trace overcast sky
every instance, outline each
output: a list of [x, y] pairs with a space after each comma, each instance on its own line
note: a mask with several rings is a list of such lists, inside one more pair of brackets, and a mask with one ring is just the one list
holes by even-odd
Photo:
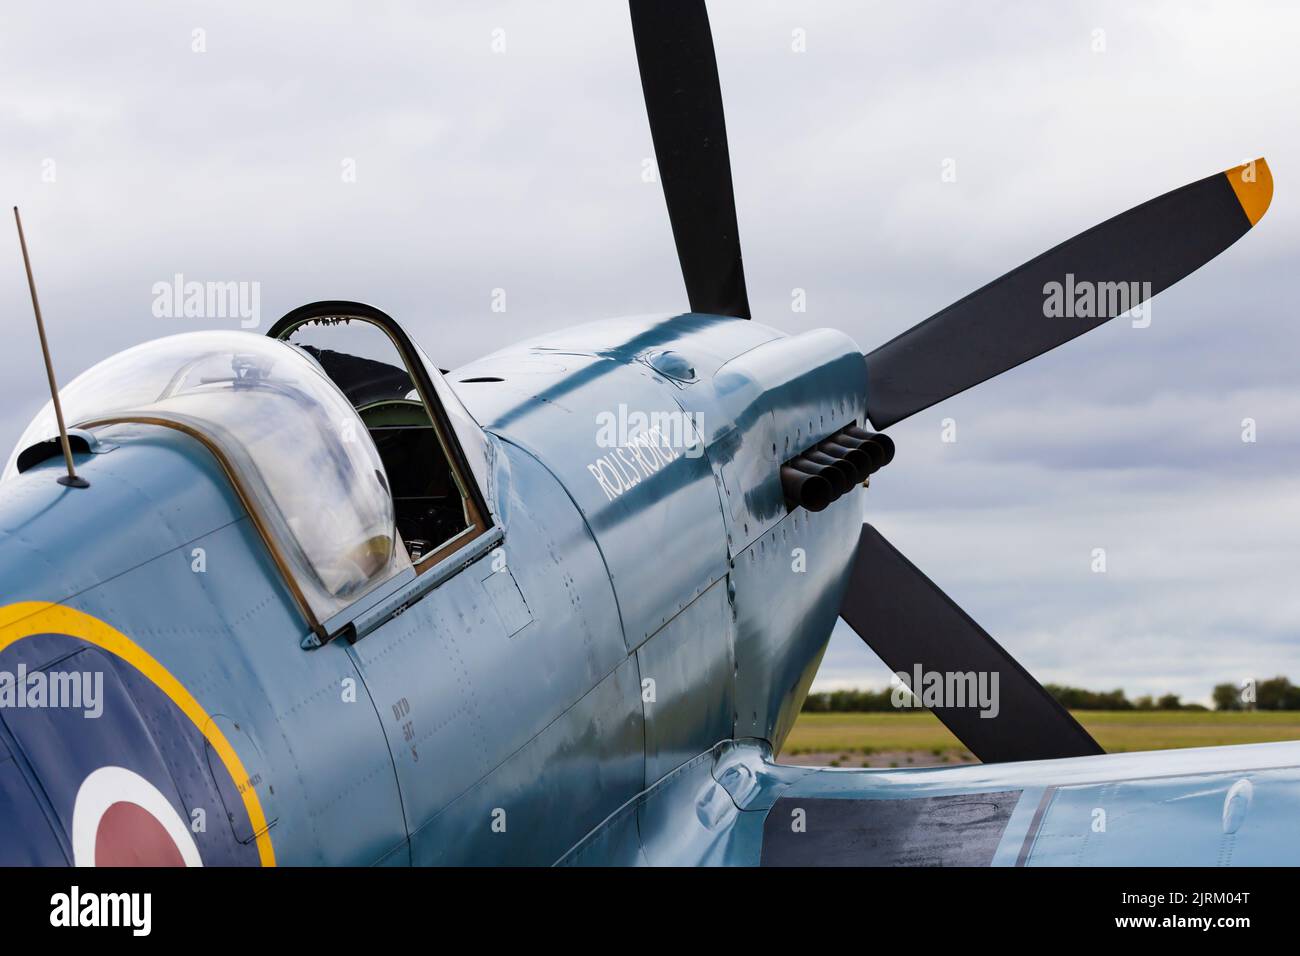
[[[756, 319], [792, 332], [833, 325], [869, 349], [1042, 250], [1146, 199], [1259, 155], [1268, 157], [1278, 188], [1267, 218], [1232, 249], [1154, 301], [1149, 329], [1119, 321], [893, 428], [899, 455], [868, 491], [871, 521], [1042, 680], [1206, 699], [1214, 682], [1285, 673], [1300, 682], [1300, 350], [1293, 290], [1300, 237], [1300, 92], [1295, 61], [1300, 7], [1287, 3], [714, 2], [710, 6], [723, 87], [750, 299]], [[157, 336], [239, 321], [154, 318], [152, 286], [171, 279], [260, 282], [262, 329], [295, 305], [327, 297], [368, 301], [399, 317], [441, 365], [452, 368], [523, 336], [610, 315], [682, 310], [687, 307], [659, 185], [641, 179], [651, 149], [625, 4], [605, 2], [71, 4], [9, 5], [0, 34], [0, 167], [6, 203], [22, 206], [58, 372], [63, 382], [116, 350]], [[0, 444], [6, 451], [47, 397], [16, 240], [0, 273]], [[884, 668], [850, 632], [836, 632], [818, 686], [885, 683]], [[791, 311], [791, 289], [806, 289], [807, 312]], [[1107, 573], [1092, 573], [1093, 548], [1106, 549]], [[1241, 442], [1241, 421], [1256, 419], [1257, 442]], [[507, 313], [490, 311], [495, 288], [507, 290]], [[956, 420], [957, 442], [941, 442], [942, 419]], [[943, 182], [944, 160], [955, 160], [956, 182]]]

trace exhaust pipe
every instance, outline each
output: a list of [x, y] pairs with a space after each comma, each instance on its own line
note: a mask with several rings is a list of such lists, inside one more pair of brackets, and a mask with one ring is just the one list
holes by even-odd
[[850, 426], [844, 430], [844, 434], [871, 443], [880, 449], [884, 456], [880, 466], [881, 468], [893, 461], [896, 446], [890, 437], [882, 433], [874, 433], [855, 426]]
[[780, 475], [783, 491], [788, 501], [802, 507], [811, 512], [818, 512], [825, 509], [830, 503], [833, 497], [832, 486], [827, 479], [818, 475], [807, 473], [788, 465], [783, 465], [780, 470]]
[[819, 512], [857, 485], [866, 482], [869, 476], [892, 461], [894, 454], [894, 442], [885, 435], [867, 431], [856, 426], [849, 426], [781, 466], [780, 476], [784, 494], [791, 507], [802, 507], [811, 512]]
[[825, 462], [818, 462], [802, 455], [789, 462], [789, 466], [808, 474], [817, 475], [827, 480], [832, 488], [833, 500], [837, 499], [851, 488], [851, 483], [849, 479], [836, 463], [829, 459]]
[[818, 444], [817, 449], [835, 458], [846, 460], [852, 464], [863, 478], [870, 475], [874, 470], [873, 459], [870, 453], [860, 448], [850, 447], [840, 444], [834, 438]]
[[871, 441], [858, 438], [844, 431], [835, 435], [831, 440], [846, 447], [858, 449], [868, 454], [871, 460], [871, 473], [878, 471], [885, 463], [885, 453], [883, 448]]
[[805, 453], [803, 457], [815, 463], [832, 467], [841, 474], [846, 483], [846, 490], [862, 483], [866, 476], [859, 473], [857, 468], [850, 462], [844, 459], [836, 458], [821, 451], [814, 449]]

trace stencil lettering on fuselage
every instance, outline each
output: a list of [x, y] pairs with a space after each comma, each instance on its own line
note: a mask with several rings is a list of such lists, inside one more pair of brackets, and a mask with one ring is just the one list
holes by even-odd
[[654, 428], [631, 438], [627, 444], [615, 447], [586, 466], [588, 471], [596, 481], [608, 500], [612, 501], [660, 471], [665, 466], [678, 458], [680, 453], [673, 448], [660, 429]]

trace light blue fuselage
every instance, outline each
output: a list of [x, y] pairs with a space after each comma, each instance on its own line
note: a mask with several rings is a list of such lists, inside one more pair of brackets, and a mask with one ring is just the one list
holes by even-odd
[[[0, 825], [14, 862], [71, 862], [69, 805], [83, 771], [99, 763], [133, 765], [190, 817], [196, 805], [212, 809], [198, 847], [215, 862], [258, 862], [249, 848], [269, 839], [277, 864], [782, 863], [769, 849], [802, 800], [882, 801], [996, 793], [1004, 811], [993, 862], [1264, 862], [1294, 854], [1296, 839], [1250, 842], [1220, 820], [1228, 790], [1245, 774], [1255, 774], [1249, 822], [1297, 803], [1300, 744], [916, 771], [831, 771], [773, 765], [816, 671], [835, 620], [864, 512], [861, 488], [816, 514], [787, 507], [778, 476], [780, 463], [864, 416], [867, 382], [860, 350], [844, 335], [826, 330], [790, 337], [750, 321], [687, 315], [601, 322], [508, 348], [447, 376], [487, 438], [481, 470], [494, 529], [413, 582], [405, 577], [361, 598], [346, 612], [362, 637], [304, 649], [308, 629], [263, 539], [216, 461], [200, 441], [172, 429], [140, 424], [99, 428], [97, 453], [76, 456], [91, 490], [70, 492], [53, 481], [62, 462], [53, 458], [4, 485], [0, 498], [0, 604], [62, 602], [125, 634], [180, 682], [238, 753], [265, 817], [260, 827], [243, 813], [204, 736], [172, 733], [175, 716], [118, 660], [108, 676], [121, 686], [104, 725], [70, 735], [28, 713], [0, 712], [0, 790], [16, 807]], [[634, 412], [679, 414], [702, 436], [704, 447], [672, 456], [611, 450], [599, 428]], [[46, 666], [87, 650], [74, 636], [55, 635], [0, 647], [0, 668]], [[1107, 791], [1112, 823], [1146, 835], [1127, 844], [1096, 834], [1093, 807]]]

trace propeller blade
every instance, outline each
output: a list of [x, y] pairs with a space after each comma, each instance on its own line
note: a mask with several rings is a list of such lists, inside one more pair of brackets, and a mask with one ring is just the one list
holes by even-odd
[[630, 0], [630, 11], [641, 80], [658, 167], [691, 310], [695, 312], [749, 318], [750, 313], [743, 270], [721, 92], [708, 17], [703, 0], [681, 0], [667, 4], [661, 0]]
[[1079, 234], [953, 304], [868, 354], [868, 416], [875, 427], [881, 429], [1040, 355], [1125, 312], [1199, 268], [1244, 235], [1265, 214], [1272, 196], [1272, 175], [1265, 161], [1260, 159], [1162, 195]]
[[[864, 524], [840, 615], [894, 672], [907, 674], [912, 685], [917, 666], [925, 673], [988, 675], [986, 687], [993, 688], [992, 675], [997, 675], [996, 714], [967, 699], [967, 706], [933, 706], [929, 709], [984, 763], [1094, 755], [1105, 752], [1052, 696], [984, 630], [871, 526]], [[919, 695], [924, 687], [912, 687]]]

